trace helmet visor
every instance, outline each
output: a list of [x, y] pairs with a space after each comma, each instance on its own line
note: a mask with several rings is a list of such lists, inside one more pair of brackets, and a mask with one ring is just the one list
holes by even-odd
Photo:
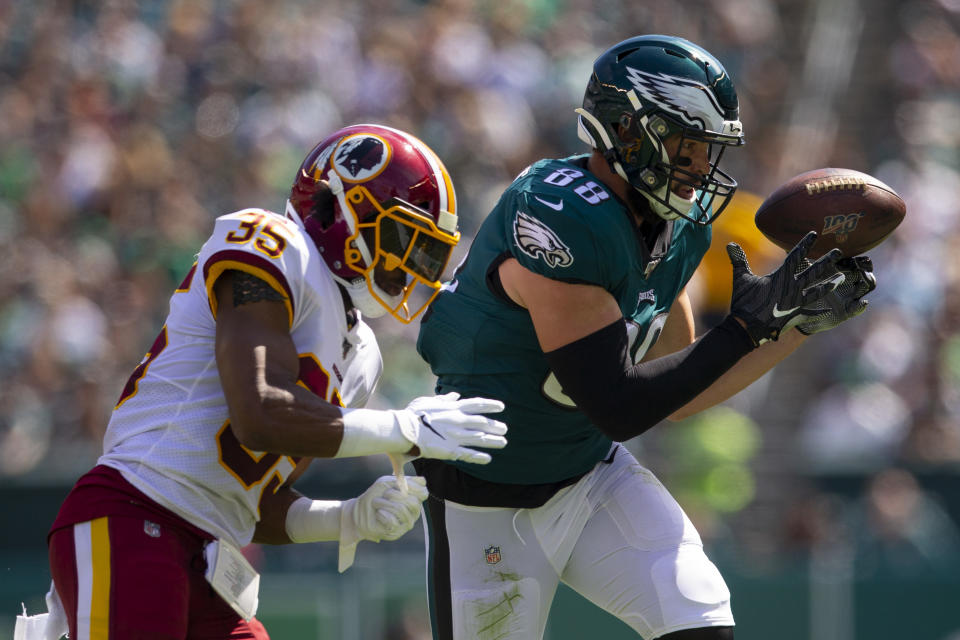
[[378, 252], [384, 254], [389, 269], [401, 266], [408, 273], [428, 284], [438, 282], [447, 263], [458, 238], [439, 230], [430, 217], [401, 205], [392, 207], [379, 217], [377, 229], [377, 242]]
[[[366, 199], [378, 213], [371, 221], [357, 224], [357, 232], [347, 239], [346, 262], [350, 268], [362, 274], [374, 298], [401, 322], [409, 323], [430, 304], [441, 288], [440, 279], [455, 245], [460, 241], [459, 231], [448, 232], [440, 228], [429, 214], [415, 206], [395, 198], [386, 210], [372, 198], [362, 186], [352, 188], [349, 197], [357, 203]], [[450, 213], [440, 212], [440, 218], [452, 223], [454, 230], [456, 217]], [[360, 218], [352, 211], [355, 221]]]

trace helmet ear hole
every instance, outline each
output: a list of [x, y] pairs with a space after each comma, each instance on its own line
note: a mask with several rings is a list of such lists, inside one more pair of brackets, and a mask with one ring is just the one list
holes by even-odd
[[316, 189], [312, 197], [312, 205], [309, 214], [319, 222], [322, 229], [326, 230], [333, 224], [335, 217], [334, 207], [335, 205], [335, 198], [326, 182], [318, 180], [316, 183]]
[[616, 130], [618, 138], [623, 142], [630, 142], [637, 136], [633, 130], [633, 119], [629, 113], [622, 113], [617, 123], [612, 127]]

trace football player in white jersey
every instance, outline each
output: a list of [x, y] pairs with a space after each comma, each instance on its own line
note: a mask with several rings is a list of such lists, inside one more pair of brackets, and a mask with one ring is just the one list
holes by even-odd
[[502, 448], [506, 426], [484, 415], [502, 410], [499, 401], [449, 396], [418, 398], [404, 409], [385, 411], [362, 409], [383, 369], [378, 346], [363, 317], [389, 313], [404, 323], [413, 320], [433, 299], [451, 251], [459, 239], [454, 188], [442, 161], [423, 142], [401, 131], [373, 124], [342, 128], [315, 147], [299, 168], [284, 214], [251, 208], [219, 217], [193, 268], [171, 298], [169, 316], [149, 351], [131, 375], [111, 417], [98, 465], [79, 480], [62, 506], [49, 537], [51, 572], [73, 638], [268, 638], [255, 616], [257, 575], [237, 551], [251, 542], [279, 543], [339, 540], [344, 568], [358, 540], [395, 540], [411, 528], [427, 495], [423, 478], [383, 476], [359, 497], [343, 501], [308, 500], [289, 486], [312, 457], [345, 457], [387, 453], [396, 461], [407, 455], [486, 464], [491, 456], [474, 448]]

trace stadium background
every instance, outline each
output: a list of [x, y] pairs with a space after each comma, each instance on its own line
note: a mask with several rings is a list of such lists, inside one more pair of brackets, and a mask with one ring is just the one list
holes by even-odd
[[[280, 209], [299, 160], [322, 135], [345, 124], [372, 120], [410, 130], [431, 144], [452, 171], [460, 198], [464, 235], [455, 262], [500, 190], [532, 159], [581, 151], [572, 111], [579, 103], [592, 61], [607, 46], [637, 33], [670, 33], [698, 42], [724, 62], [738, 89], [748, 145], [727, 158], [744, 191], [717, 225], [714, 251], [730, 237], [741, 239], [758, 271], [779, 253], [752, 232], [751, 214], [762, 197], [795, 173], [824, 165], [870, 172], [896, 189], [908, 203], [908, 219], [890, 240], [872, 253], [880, 283], [865, 317], [808, 342], [794, 357], [726, 405], [680, 424], [664, 425], [629, 444], [686, 506], [731, 586], [739, 640], [958, 639], [960, 635], [960, 257], [955, 248], [960, 237], [960, 2], [956, 0], [646, 0], [345, 0], [266, 2], [251, 0], [37, 1], [0, 2], [0, 514], [0, 637], [8, 637], [21, 602], [37, 613], [50, 580], [45, 557], [45, 532], [70, 484], [95, 461], [110, 407], [163, 321], [168, 299], [218, 215], [249, 205]], [[395, 544], [361, 544], [356, 567], [337, 577], [333, 544], [248, 549], [263, 572], [261, 616], [274, 638], [427, 638], [420, 527]], [[377, 322], [387, 368], [374, 405], [389, 407], [431, 390], [433, 380], [412, 349], [415, 328]], [[562, 589], [547, 633], [549, 640], [629, 637], [624, 626]], [[385, 458], [319, 463], [299, 487], [317, 496], [355, 496], [369, 479], [390, 469]], [[704, 329], [725, 311], [729, 266], [714, 252], [708, 273], [693, 286]]]

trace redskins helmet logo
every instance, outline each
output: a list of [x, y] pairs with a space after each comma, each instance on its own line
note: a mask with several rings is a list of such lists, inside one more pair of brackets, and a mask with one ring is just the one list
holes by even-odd
[[535, 259], [542, 258], [551, 268], [568, 267], [572, 264], [574, 260], [570, 250], [554, 231], [548, 227], [541, 221], [518, 210], [514, 223], [514, 238], [517, 245], [523, 253]]
[[364, 182], [378, 175], [387, 165], [392, 155], [392, 150], [387, 140], [375, 135], [363, 133], [349, 136], [339, 142], [333, 154], [333, 167], [343, 180], [351, 182]]

